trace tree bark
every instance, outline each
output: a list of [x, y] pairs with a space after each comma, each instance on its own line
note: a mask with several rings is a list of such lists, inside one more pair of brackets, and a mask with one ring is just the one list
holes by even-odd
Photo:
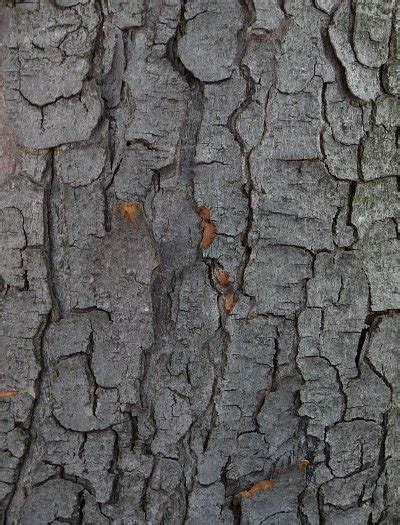
[[400, 515], [396, 495], [399, 467], [396, 426], [400, 384], [398, 366], [400, 283], [397, 218], [399, 211], [396, 140], [399, 92], [398, 11], [393, 0], [36, 0], [12, 2], [0, 10], [3, 40], [0, 90], [1, 368], [1, 435], [0, 502], [5, 524], [83, 523], [88, 524], [394, 524]]

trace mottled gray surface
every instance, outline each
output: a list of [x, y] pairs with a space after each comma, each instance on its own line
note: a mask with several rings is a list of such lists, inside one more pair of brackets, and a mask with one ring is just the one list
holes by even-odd
[[272, 524], [395, 524], [400, 518], [398, 495], [400, 460], [396, 427], [400, 390], [398, 362], [400, 331], [399, 198], [397, 136], [399, 121], [399, 12], [394, 0], [9, 0], [0, 10], [1, 55], [0, 90], [0, 274], [1, 323], [0, 362], [0, 511], [4, 524]]

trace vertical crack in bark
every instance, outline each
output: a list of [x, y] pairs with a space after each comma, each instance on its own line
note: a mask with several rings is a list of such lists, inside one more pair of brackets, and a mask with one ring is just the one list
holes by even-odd
[[333, 177], [328, 165], [324, 142], [324, 133], [326, 129], [332, 130], [331, 128], [327, 114], [326, 89], [328, 84], [326, 82], [322, 84], [321, 97], [321, 113], [323, 125], [321, 127], [319, 135], [320, 147], [322, 158], [325, 168], [329, 174]]
[[55, 151], [54, 148], [50, 150], [50, 158], [49, 175], [48, 180], [45, 184], [44, 203], [44, 228], [45, 242], [44, 247], [47, 272], [47, 280], [49, 291], [51, 296], [52, 310], [52, 321], [56, 321], [61, 318], [64, 312], [62, 304], [57, 291], [54, 260], [53, 255], [53, 248], [55, 245], [55, 234], [54, 229], [55, 225], [54, 210], [52, 206], [55, 179], [56, 175], [55, 171], [54, 158]]
[[85, 355], [85, 370], [88, 383], [90, 387], [90, 395], [92, 406], [92, 411], [94, 416], [96, 417], [97, 405], [98, 401], [97, 390], [98, 387], [95, 376], [92, 366], [92, 361], [94, 350], [94, 343], [93, 330], [92, 328], [89, 337]]
[[[390, 427], [395, 427], [398, 408], [398, 401], [396, 398], [397, 394], [393, 386], [383, 373], [378, 371], [366, 354], [363, 359], [367, 365], [383, 382], [388, 388], [390, 392], [390, 401], [388, 409], [383, 415], [380, 425], [382, 430], [381, 443], [378, 459], [378, 465], [379, 469], [375, 481], [375, 490], [377, 490], [380, 478], [384, 475], [388, 460], [392, 458], [387, 451]], [[384, 523], [389, 517], [390, 502], [388, 500], [388, 488], [387, 477], [383, 489], [383, 509], [376, 523]], [[382, 317], [376, 317], [371, 321], [370, 328], [372, 332], [378, 330]], [[393, 316], [399, 313], [398, 311], [388, 314]], [[395, 436], [391, 438], [395, 440]]]
[[357, 228], [352, 221], [353, 209], [353, 204], [354, 198], [356, 194], [357, 188], [357, 181], [352, 181], [349, 183], [348, 204], [347, 221], [347, 225], [351, 227], [353, 230], [353, 237], [355, 241], [353, 242], [356, 242], [359, 238]]
[[59, 309], [53, 276], [52, 251], [52, 224], [50, 206], [54, 176], [54, 150], [50, 151], [51, 158], [46, 179], [44, 185], [43, 214], [44, 231], [43, 250], [47, 271], [47, 284], [51, 300], [51, 309], [41, 323], [34, 337], [34, 347], [36, 360], [39, 370], [35, 383], [35, 397], [32, 405], [27, 432], [29, 436], [24, 454], [20, 460], [15, 487], [5, 512], [5, 521], [7, 525], [18, 523], [20, 514], [25, 498], [26, 488], [31, 487], [33, 472], [32, 466], [36, 459], [42, 452], [37, 444], [40, 422], [39, 410], [45, 398], [45, 377], [48, 372], [47, 358], [44, 348], [44, 338], [50, 325], [60, 317]]
[[250, 240], [250, 236], [253, 224], [253, 213], [252, 202], [253, 182], [251, 174], [251, 169], [250, 160], [253, 149], [247, 151], [245, 143], [236, 128], [236, 124], [239, 117], [248, 107], [252, 102], [255, 92], [255, 82], [251, 75], [247, 66], [242, 63], [249, 41], [248, 33], [251, 26], [255, 19], [255, 8], [252, 0], [241, 0], [241, 3], [244, 15], [244, 24], [239, 39], [238, 59], [240, 72], [246, 83], [246, 92], [243, 100], [230, 116], [228, 122], [228, 127], [235, 140], [238, 144], [240, 148], [242, 160], [242, 166], [245, 182], [242, 187], [242, 191], [247, 203], [247, 219], [245, 229], [242, 236], [242, 246], [244, 250], [243, 260], [239, 268], [237, 280], [238, 280], [238, 290], [244, 294], [244, 278], [246, 269], [250, 259], [252, 250]]
[[109, 503], [116, 503], [119, 501], [120, 491], [120, 485], [123, 472], [119, 465], [120, 459], [120, 448], [118, 432], [113, 429], [112, 428], [115, 438], [113, 452], [113, 456], [111, 462], [110, 472], [116, 473], [113, 482]]

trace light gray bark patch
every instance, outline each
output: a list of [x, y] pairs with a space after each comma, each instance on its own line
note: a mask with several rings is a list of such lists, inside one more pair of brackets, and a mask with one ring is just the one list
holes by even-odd
[[321, 490], [323, 497], [324, 506], [323, 510], [329, 524], [338, 523], [344, 523], [346, 519], [350, 519], [352, 523], [364, 523], [368, 517], [373, 488], [373, 479], [376, 475], [376, 468], [371, 468], [362, 472], [350, 475], [344, 479], [338, 478], [330, 481], [324, 485]]
[[397, 395], [399, 384], [399, 378], [396, 372], [396, 339], [398, 335], [400, 327], [398, 316], [379, 319], [379, 324], [371, 339], [367, 355], [375, 370], [385, 378], [392, 386], [395, 390]]
[[85, 146], [62, 146], [56, 150], [55, 159], [55, 170], [57, 175], [67, 184], [76, 187], [87, 185], [91, 183], [99, 178], [104, 168], [106, 159], [106, 151], [102, 144], [92, 144]]
[[329, 35], [336, 54], [345, 69], [346, 79], [348, 85], [352, 93], [357, 97], [366, 101], [376, 98], [380, 91], [379, 77], [379, 73], [378, 69], [370, 68], [365, 67], [357, 61], [349, 35], [349, 29], [351, 26], [351, 7], [349, 2], [342, 2], [339, 6], [334, 15], [332, 22], [329, 27]]
[[[278, 315], [289, 316], [299, 310], [304, 298], [304, 281], [311, 276], [311, 267], [312, 259], [310, 254], [303, 249], [290, 246], [270, 245], [272, 244], [260, 240], [253, 248], [249, 263], [247, 267], [245, 276], [246, 280], [245, 292], [256, 298], [259, 312], [264, 313], [274, 312]], [[269, 287], [262, 286], [261, 271], [268, 279]]]
[[54, 102], [59, 98], [68, 98], [80, 92], [82, 88], [82, 82], [89, 70], [89, 63], [87, 59], [72, 56], [66, 57], [63, 54], [58, 48], [49, 48], [43, 51], [39, 49], [33, 48], [34, 49], [21, 50], [19, 54], [19, 59], [21, 66], [20, 73], [21, 77], [20, 90], [23, 97], [33, 105], [42, 106]]
[[17, 208], [9, 207], [0, 211], [0, 224], [2, 240], [1, 252], [0, 271], [3, 281], [3, 287], [9, 285], [13, 285], [20, 288], [24, 287], [25, 280], [21, 250], [26, 247], [26, 239], [24, 233], [23, 215]]
[[382, 178], [365, 183], [361, 182], [357, 185], [356, 193], [354, 198], [352, 220], [362, 237], [366, 234], [372, 224], [390, 217], [398, 217], [400, 210], [400, 200], [397, 189], [396, 180], [393, 178]]
[[185, 82], [173, 68], [167, 59], [156, 60], [151, 51], [151, 44], [144, 33], [136, 33], [133, 39], [130, 56], [125, 73], [125, 80], [128, 85], [133, 97], [138, 97], [132, 120], [128, 123], [126, 132], [125, 139], [133, 142], [142, 140], [149, 144], [149, 149], [154, 148], [161, 151], [154, 153], [155, 157], [160, 156], [166, 166], [172, 163], [180, 137], [180, 131], [186, 108], [187, 86]]
[[[338, 381], [338, 372], [327, 360], [322, 358], [317, 355], [313, 356], [311, 355], [306, 357], [299, 357], [298, 362], [305, 383], [302, 387], [300, 393], [301, 406], [299, 410], [299, 415], [308, 417], [307, 428], [309, 435], [314, 436], [323, 441], [325, 428], [341, 420], [344, 410], [344, 397], [341, 391]], [[319, 345], [319, 340], [315, 345]]]
[[385, 75], [383, 80], [385, 88], [393, 95], [398, 96], [400, 91], [398, 78], [400, 67], [400, 62], [398, 52], [399, 31], [398, 31], [400, 15], [398, 9], [395, 9], [393, 15], [393, 25], [394, 29], [392, 29], [389, 44], [389, 58], [387, 64], [385, 67]]
[[362, 169], [363, 177], [366, 181], [378, 178], [396, 176], [396, 167], [399, 163], [399, 156], [396, 144], [396, 133], [394, 129], [387, 129], [382, 126], [376, 126], [370, 134], [366, 138], [363, 144], [362, 157]]
[[62, 144], [87, 140], [100, 119], [101, 109], [101, 100], [97, 90], [90, 82], [85, 84], [81, 95], [66, 99], [62, 98], [42, 108], [34, 107], [16, 93], [16, 99], [8, 104], [9, 118], [15, 120], [15, 130], [19, 141], [24, 147], [41, 149], [54, 147]]
[[381, 429], [379, 425], [373, 422], [360, 420], [345, 422], [336, 424], [327, 434], [327, 442], [329, 445], [329, 466], [333, 473], [337, 477], [344, 477], [363, 468], [374, 465], [378, 459], [379, 449], [379, 443], [381, 435]]
[[315, 77], [301, 93], [292, 93], [288, 94], [278, 91], [273, 94], [267, 108], [266, 124], [267, 126], [264, 138], [259, 148], [264, 157], [273, 159], [306, 160], [316, 159], [320, 157], [319, 138], [320, 120], [321, 116], [320, 97], [322, 86], [321, 80]]
[[113, 486], [115, 478], [115, 474], [111, 472], [113, 460], [116, 435], [111, 429], [88, 434], [86, 440], [82, 446], [73, 457], [71, 463], [66, 462], [65, 469], [66, 474], [83, 478], [89, 482], [91, 491], [95, 494], [97, 502], [102, 503], [109, 501], [112, 494]]
[[23, 223], [22, 227], [25, 238], [25, 245], [38, 246], [42, 245], [44, 240], [43, 223], [43, 203], [44, 195], [43, 188], [33, 183], [25, 178], [16, 176], [8, 180], [2, 187], [2, 191], [0, 195], [0, 205], [7, 213], [18, 213], [22, 219]]
[[28, 498], [25, 504], [21, 518], [21, 523], [26, 524], [31, 523], [36, 525], [47, 522], [53, 522], [58, 519], [69, 519], [78, 517], [78, 495], [83, 489], [80, 485], [66, 480], [57, 479], [55, 480], [50, 480], [36, 489]]
[[254, 22], [252, 24], [252, 29], [270, 31], [276, 30], [284, 19], [284, 13], [278, 4], [277, 0], [254, 0], [255, 18]]
[[220, 504], [224, 497], [224, 487], [222, 483], [216, 483], [208, 487], [197, 487], [191, 492], [189, 502], [189, 508], [186, 523], [194, 525], [203, 521], [210, 523], [220, 524], [232, 522], [233, 517], [228, 509], [225, 509], [225, 512], [221, 513], [221, 508]]
[[359, 417], [370, 420], [374, 420], [381, 424], [384, 415], [389, 406], [391, 398], [391, 391], [384, 381], [367, 366], [363, 366], [360, 378], [352, 380], [346, 390], [347, 402], [346, 413], [345, 418], [349, 420]]
[[331, 127], [333, 136], [336, 142], [348, 145], [357, 144], [363, 135], [362, 122], [362, 109], [358, 106], [348, 100], [338, 89], [336, 85], [332, 84], [328, 84], [326, 90], [325, 98], [327, 107], [326, 106], [327, 117]]
[[111, 0], [109, 3], [108, 8], [112, 16], [112, 22], [121, 29], [127, 29], [133, 27], [139, 27], [144, 23], [145, 7], [145, 0]]
[[52, 369], [52, 387], [54, 414], [61, 425], [69, 429], [80, 431], [89, 431], [95, 429], [104, 429], [119, 421], [117, 390], [97, 389], [92, 379], [89, 367], [83, 355], [76, 355], [60, 362]]
[[338, 3], [339, 3], [338, 0], [316, 0], [315, 5], [320, 9], [329, 14], [330, 14], [335, 7], [337, 7]]
[[396, 230], [392, 220], [388, 219], [374, 223], [370, 228], [359, 247], [358, 255], [363, 262], [370, 287], [371, 293], [371, 307], [373, 311], [380, 311], [390, 309], [398, 309], [400, 298], [399, 292], [400, 274], [398, 267], [398, 243]]
[[[326, 157], [325, 161], [330, 174], [336, 178], [344, 180], [358, 180], [358, 144], [352, 144], [348, 145], [336, 141], [331, 130], [326, 130], [323, 135], [324, 152]], [[369, 170], [369, 165], [364, 171], [364, 177]]]
[[299, 93], [307, 90], [307, 87], [314, 77], [318, 75], [327, 81], [332, 79], [332, 74], [328, 62], [321, 52], [319, 40], [310, 37], [307, 30], [294, 23], [288, 27], [283, 36], [280, 47], [276, 55], [277, 65], [277, 87], [280, 92], [289, 93]]
[[204, 82], [219, 81], [230, 77], [232, 72], [234, 59], [236, 55], [237, 37], [243, 23], [243, 17], [240, 3], [236, 0], [232, 1], [224, 0], [203, 0], [189, 3], [185, 12], [186, 27], [185, 33], [178, 42], [178, 55], [187, 69], [191, 71], [195, 77]]
[[354, 41], [355, 52], [359, 61], [369, 67], [379, 67], [388, 60], [389, 42], [392, 24], [392, 11], [394, 7], [394, 0], [388, 0], [378, 1], [363, 0], [358, 2], [355, 10]]
[[256, 226], [253, 237], [259, 237], [272, 244], [278, 244], [305, 247], [311, 250], [331, 249], [333, 245], [332, 232], [332, 222], [341, 203], [340, 198], [339, 188], [326, 171], [321, 163], [292, 163], [288, 164], [283, 161], [268, 161], [252, 156], [252, 168], [256, 171], [255, 188], [259, 195], [254, 204], [254, 222]]

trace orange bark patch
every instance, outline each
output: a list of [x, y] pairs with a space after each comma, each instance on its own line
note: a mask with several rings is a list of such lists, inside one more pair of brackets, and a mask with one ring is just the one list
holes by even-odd
[[4, 391], [0, 391], [0, 399], [3, 399], [15, 397], [19, 394], [19, 390], [6, 390]]
[[230, 313], [233, 309], [238, 300], [238, 299], [235, 295], [229, 294], [231, 295], [225, 295], [224, 298], [224, 306], [227, 313]]
[[141, 205], [137, 202], [126, 202], [122, 201], [117, 204], [117, 210], [130, 222], [131, 222], [136, 228], [139, 224], [135, 216], [138, 211]]
[[305, 459], [298, 461], [298, 467], [302, 470], [307, 469], [305, 468], [309, 465], [309, 461]]
[[200, 245], [201, 249], [205, 249], [209, 247], [213, 241], [217, 233], [216, 228], [210, 217], [210, 211], [207, 207], [203, 206], [198, 209], [198, 213], [202, 220], [201, 223], [202, 233], [203, 231], [202, 239]]
[[217, 280], [221, 285], [225, 286], [229, 283], [229, 279], [230, 275], [229, 272], [219, 268], [215, 268], [214, 270], [214, 274]]
[[253, 495], [262, 490], [266, 490], [270, 489], [273, 485], [273, 481], [271, 480], [263, 480], [253, 485], [248, 491], [244, 491], [240, 493], [241, 496], [249, 499], [253, 497]]

